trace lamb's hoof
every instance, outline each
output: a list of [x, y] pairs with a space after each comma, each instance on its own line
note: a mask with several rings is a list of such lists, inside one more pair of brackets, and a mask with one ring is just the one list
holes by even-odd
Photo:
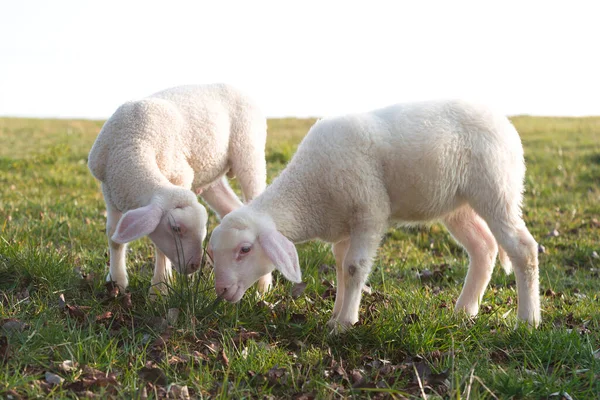
[[148, 296], [150, 301], [155, 301], [160, 298], [166, 296], [168, 292], [168, 290], [167, 286], [163, 283], [158, 283], [160, 284], [154, 284], [150, 287]]
[[327, 323], [327, 325], [330, 330], [329, 334], [332, 335], [336, 335], [344, 333], [351, 329], [354, 324], [353, 322], [349, 321], [341, 321], [337, 319], [336, 319], [331, 318]]
[[539, 310], [528, 310], [518, 309], [517, 314], [518, 319], [516, 324], [526, 324], [529, 328], [534, 329], [538, 327], [541, 321], [541, 316]]
[[128, 286], [128, 278], [126, 277], [119, 279], [114, 279], [110, 273], [108, 273], [106, 277], [106, 282], [115, 282], [119, 288], [121, 292], [124, 292]]
[[456, 304], [455, 308], [455, 312], [461, 314], [459, 313], [463, 313], [470, 317], [473, 317], [477, 316], [479, 309], [479, 304], [477, 303], [471, 303], [463, 302], [459, 299]]

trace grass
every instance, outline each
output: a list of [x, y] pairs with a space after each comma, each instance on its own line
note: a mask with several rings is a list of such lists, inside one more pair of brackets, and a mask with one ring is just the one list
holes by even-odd
[[[477, 318], [471, 319], [451, 312], [466, 273], [467, 257], [440, 225], [415, 229], [391, 229], [383, 242], [370, 281], [372, 293], [364, 296], [359, 324], [341, 337], [328, 336], [325, 325], [333, 306], [334, 261], [326, 244], [313, 242], [298, 246], [306, 287], [303, 291], [276, 276], [274, 290], [263, 298], [249, 292], [237, 306], [215, 300], [211, 270], [205, 269], [192, 277], [177, 276], [169, 296], [150, 303], [147, 294], [153, 267], [153, 250], [148, 239], [133, 242], [128, 253], [129, 291], [121, 294], [105, 284], [107, 253], [104, 232], [104, 205], [98, 185], [87, 170], [86, 155], [103, 122], [0, 118], [0, 393], [0, 397], [116, 397], [131, 398], [184, 397], [182, 390], [197, 398], [415, 398], [565, 398], [564, 392], [576, 399], [598, 398], [600, 383], [600, 118], [538, 118], [523, 116], [513, 118], [524, 143], [528, 168], [525, 217], [530, 230], [545, 250], [540, 256], [543, 322], [537, 331], [515, 326], [516, 296], [514, 278], [496, 269]], [[281, 170], [314, 120], [270, 120], [267, 153], [270, 180]], [[52, 385], [53, 374], [65, 380]]]

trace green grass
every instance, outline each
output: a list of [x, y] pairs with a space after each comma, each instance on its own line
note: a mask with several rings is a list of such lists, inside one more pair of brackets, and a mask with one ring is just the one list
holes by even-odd
[[[163, 397], [186, 386], [192, 397], [203, 398], [314, 398], [397, 398], [408, 397], [449, 398], [561, 398], [553, 393], [564, 392], [577, 399], [599, 398], [600, 376], [600, 118], [537, 118], [524, 116], [512, 118], [524, 142], [528, 167], [525, 218], [532, 233], [546, 250], [540, 256], [543, 322], [537, 331], [515, 326], [516, 296], [514, 278], [496, 269], [477, 318], [471, 319], [451, 312], [466, 273], [467, 257], [439, 224], [423, 228], [390, 230], [381, 247], [370, 281], [372, 292], [363, 297], [360, 323], [342, 337], [330, 337], [325, 326], [333, 305], [334, 262], [327, 244], [312, 242], [298, 246], [307, 289], [296, 298], [291, 293], [292, 286], [277, 274], [274, 290], [263, 298], [249, 292], [237, 306], [216, 301], [210, 269], [190, 278], [178, 277], [170, 295], [152, 304], [147, 297], [153, 265], [153, 249], [148, 239], [133, 243], [127, 256], [131, 285], [127, 294], [110, 294], [104, 283], [107, 259], [104, 205], [98, 185], [86, 168], [86, 155], [103, 122], [0, 118], [0, 346], [0, 397], [89, 397], [93, 394], [127, 398]], [[281, 170], [314, 120], [270, 120], [267, 153], [270, 180]], [[47, 371], [66, 379], [54, 386], [46, 382]], [[435, 271], [431, 280], [422, 283], [417, 274], [424, 270]], [[61, 364], [71, 359], [77, 367], [65, 371]], [[548, 235], [556, 228], [558, 236]]]

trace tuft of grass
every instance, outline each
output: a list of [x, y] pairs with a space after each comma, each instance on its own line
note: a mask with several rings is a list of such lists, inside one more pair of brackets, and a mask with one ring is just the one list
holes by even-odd
[[[251, 289], [238, 304], [223, 303], [215, 297], [211, 267], [205, 264], [194, 276], [175, 275], [166, 295], [150, 302], [148, 292], [154, 264], [152, 244], [146, 239], [132, 243], [126, 256], [131, 287], [123, 294], [104, 282], [108, 258], [104, 227], [106, 221], [100, 188], [87, 169], [87, 154], [103, 122], [1, 118], [0, 123], [0, 274], [0, 397], [77, 397], [94, 395], [127, 398], [174, 396], [184, 386], [194, 398], [422, 398], [558, 398], [561, 393], [576, 398], [596, 398], [600, 392], [600, 258], [600, 118], [544, 118], [521, 116], [512, 119], [524, 142], [527, 164], [525, 218], [528, 226], [544, 250], [540, 255], [540, 277], [544, 320], [538, 330], [515, 327], [516, 295], [514, 276], [495, 270], [476, 319], [452, 312], [466, 272], [467, 256], [438, 223], [427, 227], [390, 230], [383, 241], [369, 282], [372, 292], [363, 294], [359, 324], [341, 337], [329, 336], [326, 327], [334, 302], [335, 268], [329, 246], [315, 241], [297, 246], [306, 286], [302, 292], [276, 274], [273, 291], [260, 296]], [[284, 167], [315, 119], [270, 119], [267, 152], [269, 182]], [[59, 386], [46, 383], [47, 371], [66, 379]], [[73, 370], [60, 367], [65, 360], [73, 361]], [[218, 223], [211, 213], [210, 227]]]

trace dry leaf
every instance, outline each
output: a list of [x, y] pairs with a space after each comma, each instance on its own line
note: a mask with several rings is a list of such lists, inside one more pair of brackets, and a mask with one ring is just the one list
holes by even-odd
[[154, 367], [142, 367], [138, 372], [139, 377], [144, 380], [158, 385], [165, 386], [168, 384], [167, 378], [165, 373], [160, 368]]
[[45, 380], [50, 384], [55, 385], [59, 385], [63, 383], [65, 379], [51, 372], [46, 372], [45, 375]]
[[295, 284], [292, 289], [292, 296], [294, 299], [298, 299], [302, 294], [305, 290], [307, 286], [307, 283], [303, 282], [301, 282], [296, 284]]
[[221, 351], [221, 358], [225, 366], [229, 367], [229, 360], [223, 348]]
[[21, 332], [26, 329], [29, 328], [29, 325], [17, 319], [13, 318], [7, 318], [9, 319], [4, 319], [0, 325], [3, 330], [9, 333], [14, 332]]
[[186, 400], [190, 399], [190, 396], [188, 388], [186, 385], [182, 386], [174, 384], [172, 385], [171, 385], [167, 394], [169, 398]]
[[119, 287], [114, 281], [110, 281], [105, 283], [105, 287], [107, 291], [107, 297], [113, 299], [117, 298], [120, 292]]
[[9, 355], [9, 351], [8, 340], [6, 336], [0, 336], [0, 361], [3, 361], [8, 359]]
[[73, 318], [78, 319], [76, 320], [83, 321], [86, 317], [86, 312], [89, 311], [90, 307], [88, 306], [71, 306], [67, 304], [65, 306], [67, 310], [69, 315]]
[[76, 370], [77, 368], [77, 363], [72, 361], [73, 360], [64, 360], [63, 362], [58, 364], [57, 367], [60, 371], [65, 372], [71, 372]]
[[105, 320], [111, 319], [113, 317], [113, 313], [110, 311], [106, 311], [106, 312], [100, 315], [96, 316], [96, 322], [101, 322]]
[[169, 324], [171, 325], [175, 325], [179, 315], [180, 311], [178, 308], [170, 308], [167, 313], [167, 317], [166, 318]]
[[64, 294], [60, 294], [59, 297], [58, 301], [58, 305], [60, 310], [64, 310], [65, 306], [66, 308], [66, 303], [65, 299]]
[[132, 305], [131, 297], [131, 293], [127, 292], [129, 293], [125, 293], [121, 300], [121, 305], [123, 309], [127, 310], [131, 310], [133, 306]]

